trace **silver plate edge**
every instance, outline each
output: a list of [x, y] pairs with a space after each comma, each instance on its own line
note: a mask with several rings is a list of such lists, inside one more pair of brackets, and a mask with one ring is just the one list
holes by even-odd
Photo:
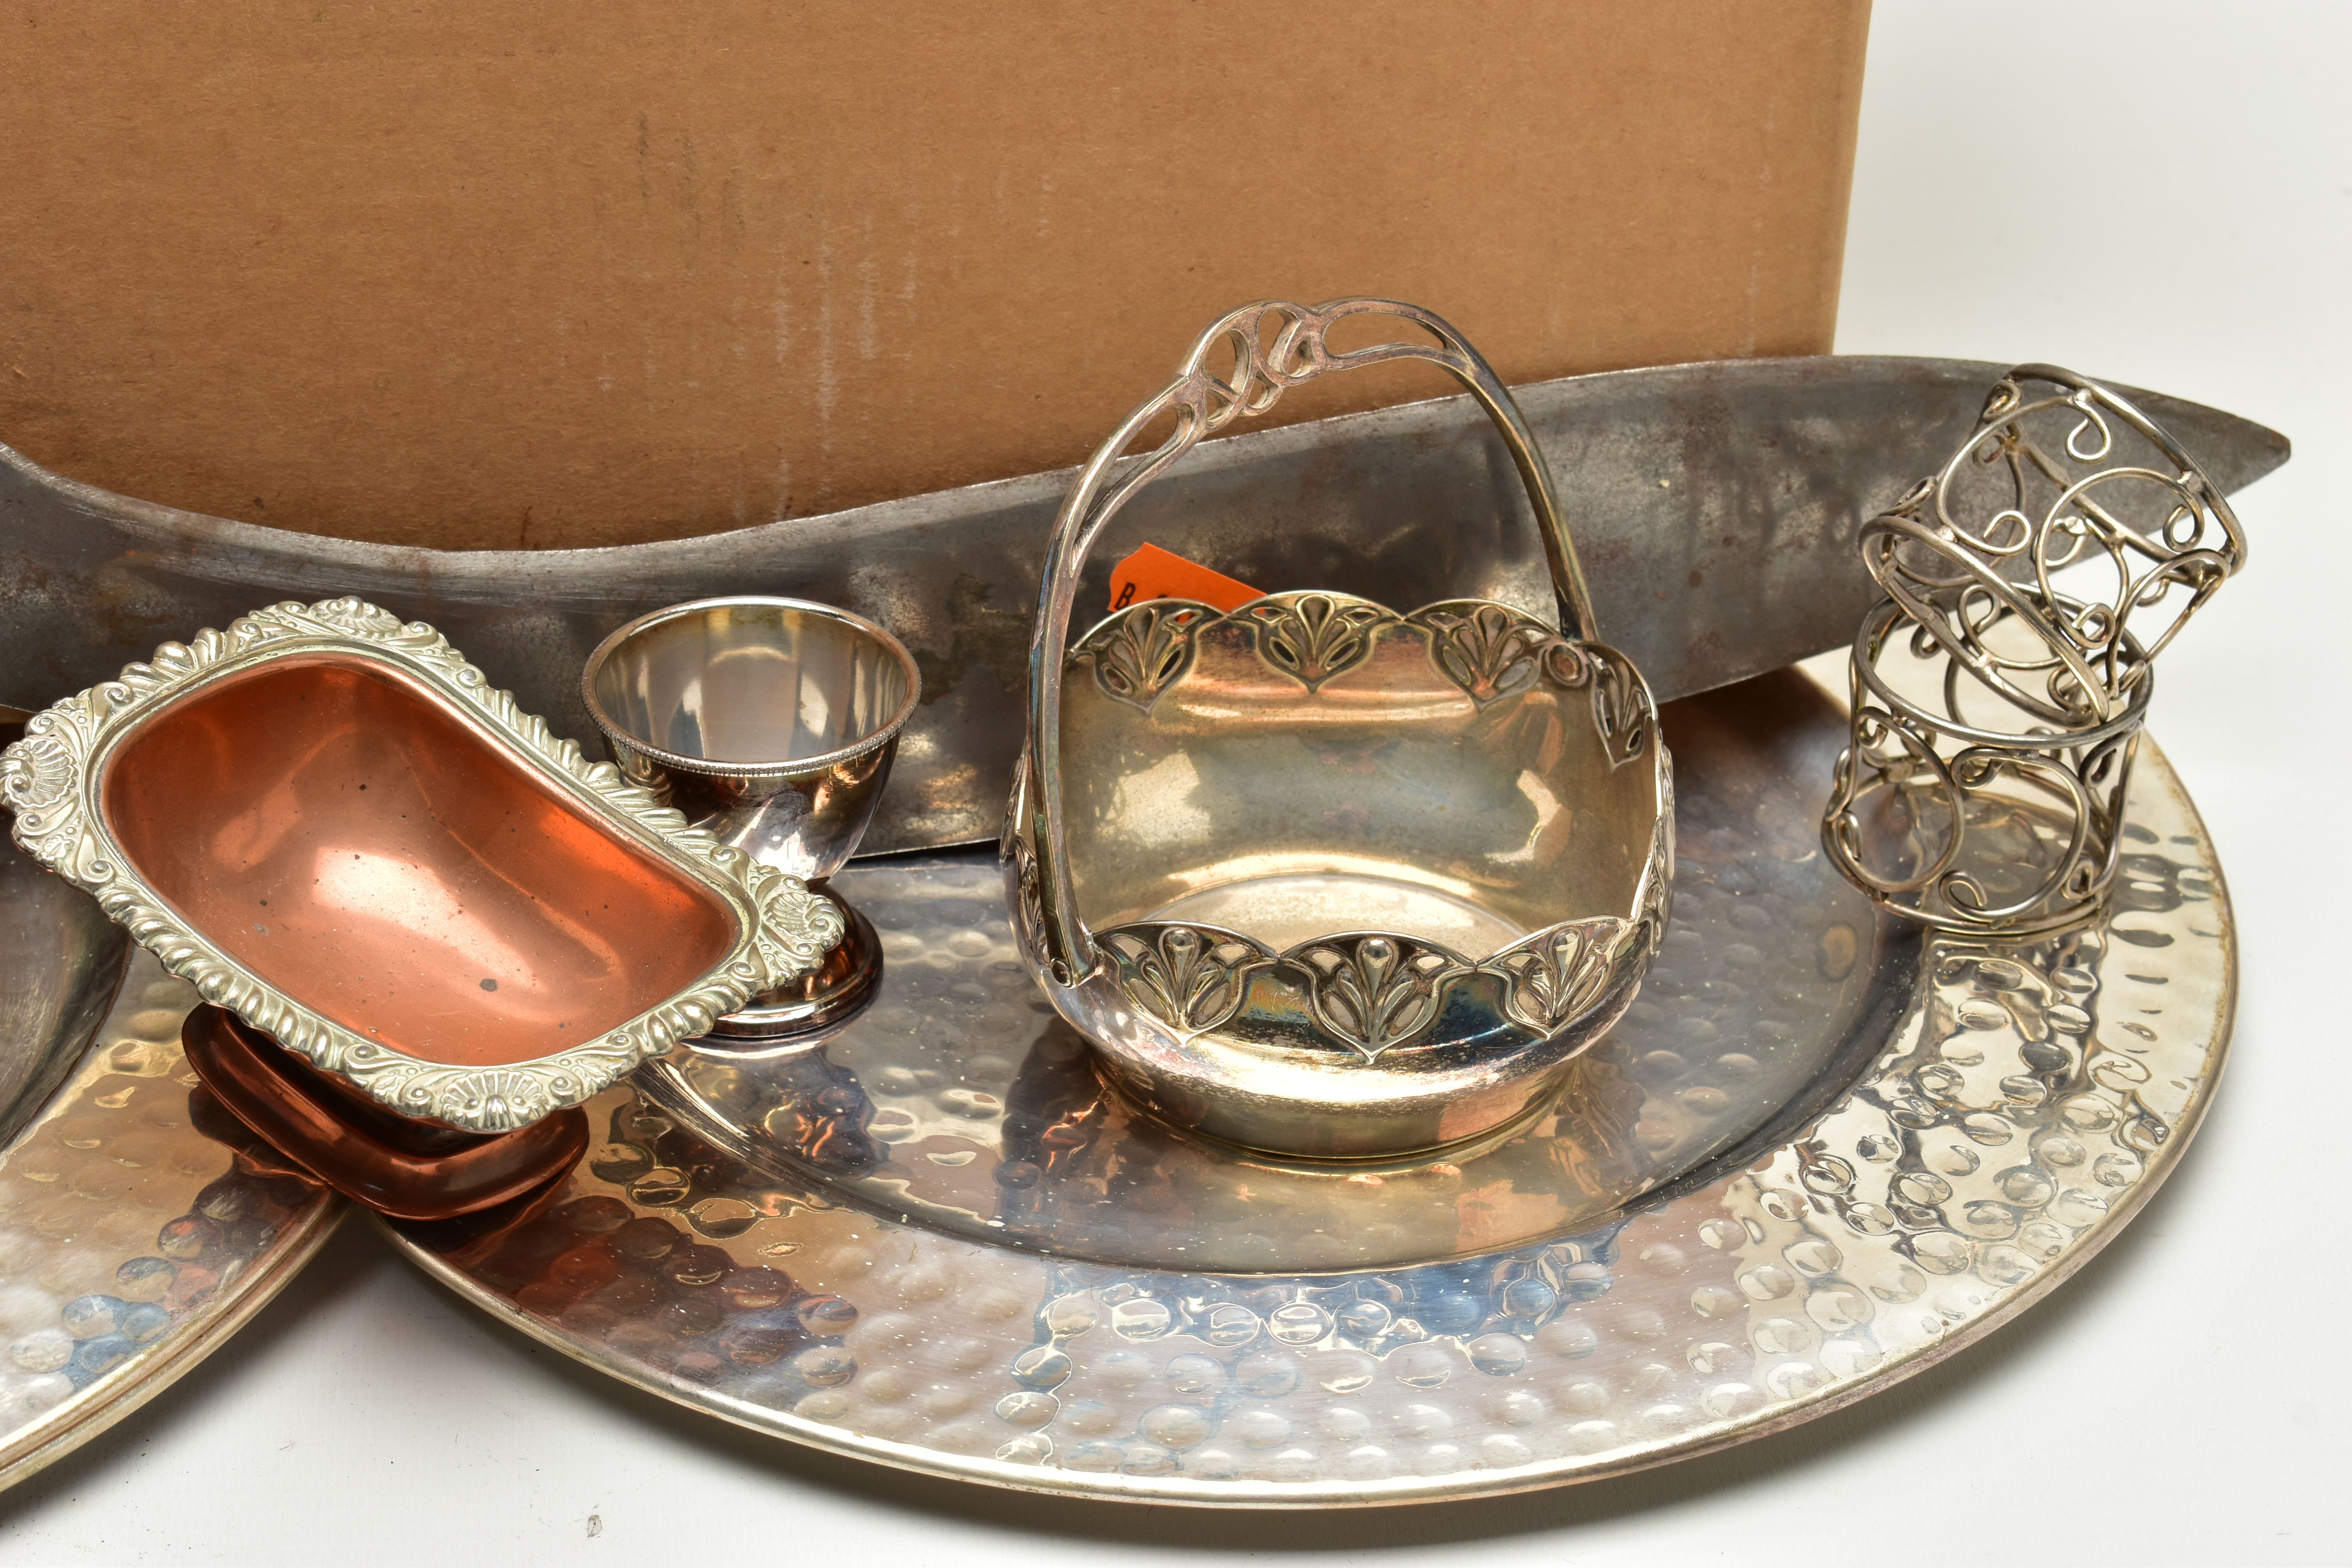
[[90, 1405], [71, 1399], [58, 1406], [55, 1418], [33, 1425], [0, 1452], [0, 1491], [16, 1485], [93, 1439], [166, 1390], [230, 1339], [291, 1282], [337, 1229], [350, 1207], [341, 1197], [330, 1197], [292, 1244], [272, 1254], [267, 1267], [251, 1274], [240, 1274], [224, 1306], [163, 1339], [153, 1356], [135, 1358], [116, 1374], [124, 1381], [120, 1390], [94, 1384], [105, 1395]]

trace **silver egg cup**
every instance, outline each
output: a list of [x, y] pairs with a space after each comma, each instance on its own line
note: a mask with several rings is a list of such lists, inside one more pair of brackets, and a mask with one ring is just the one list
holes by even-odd
[[755, 1045], [821, 1030], [847, 1017], [870, 998], [883, 969], [881, 944], [869, 920], [835, 894], [825, 881], [848, 860], [870, 822], [891, 769], [899, 734], [920, 696], [919, 675], [905, 646], [875, 623], [836, 607], [787, 597], [740, 595], [694, 601], [655, 611], [617, 628], [591, 653], [583, 676], [583, 696], [625, 778], [661, 795], [693, 824], [761, 863], [800, 878], [843, 911], [847, 934], [813, 973], [760, 995], [718, 1021], [709, 1040]]

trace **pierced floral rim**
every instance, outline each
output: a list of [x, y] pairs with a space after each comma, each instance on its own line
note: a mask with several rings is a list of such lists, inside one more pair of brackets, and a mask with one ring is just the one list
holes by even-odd
[[1606, 914], [1554, 922], [1476, 960], [1433, 940], [1380, 931], [1356, 931], [1311, 937], [1281, 951], [1241, 931], [1195, 921], [1149, 921], [1128, 923], [1096, 933], [1105, 974], [1133, 1006], [1184, 1042], [1218, 1031], [1241, 1011], [1258, 973], [1278, 972], [1302, 987], [1318, 1033], [1351, 1064], [1369, 1068], [1390, 1058], [1411, 1058], [1416, 1047], [1441, 1044], [1432, 1036], [1452, 990], [1475, 984], [1495, 989], [1497, 1017], [1524, 1034], [1523, 1043], [1548, 1041], [1571, 1030], [1622, 995], [1646, 968], [1667, 928], [1672, 838], [1663, 820], [1657, 827], [1633, 919]]
[[[1501, 1016], [1540, 1040], [1570, 1030], [1643, 970], [1664, 935], [1673, 868], [1674, 775], [1653, 698], [1636, 666], [1611, 647], [1566, 636], [1532, 615], [1491, 600], [1446, 600], [1401, 613], [1369, 598], [1325, 589], [1269, 593], [1225, 612], [1200, 601], [1167, 597], [1117, 609], [1074, 641], [1064, 659], [1070, 672], [1087, 666], [1103, 695], [1146, 714], [1191, 672], [1201, 637], [1222, 625], [1243, 628], [1262, 665], [1313, 691], [1370, 661], [1387, 636], [1418, 637], [1430, 665], [1481, 710], [1541, 684], [1590, 693], [1592, 725], [1612, 769], [1641, 762], [1652, 768], [1658, 804], [1644, 867], [1631, 909], [1551, 923], [1477, 961], [1422, 938], [1365, 929], [1315, 937], [1281, 951], [1237, 931], [1192, 921], [1139, 921], [1093, 933], [1105, 973], [1131, 1005], [1186, 1042], [1216, 1030], [1240, 1011], [1254, 975], [1282, 971], [1303, 985], [1317, 1030], [1363, 1068], [1393, 1050], [1424, 1045], [1450, 989], [1472, 982], [1497, 986]], [[1047, 956], [1044, 879], [1034, 837], [1043, 831], [1021, 760], [999, 845], [1017, 933], [1044, 977], [1066, 987], [1085, 981], [1055, 973]]]
[[1447, 600], [1402, 613], [1361, 596], [1323, 589], [1271, 593], [1225, 612], [1198, 601], [1171, 598], [1141, 602], [1114, 612], [1076, 639], [1065, 659], [1069, 669], [1090, 664], [1099, 689], [1114, 700], [1146, 711], [1190, 670], [1200, 636], [1227, 623], [1247, 629], [1260, 661], [1310, 691], [1370, 660], [1381, 637], [1400, 632], [1423, 637], [1430, 664], [1482, 710], [1543, 679], [1563, 689], [1591, 690], [1594, 721], [1615, 765], [1633, 762], [1657, 740], [1654, 702], [1635, 665], [1614, 647], [1566, 636], [1534, 616], [1497, 602], [1476, 599]]
[[[760, 992], [811, 971], [844, 934], [840, 913], [798, 879], [766, 867], [697, 828], [646, 790], [627, 784], [610, 763], [589, 763], [576, 742], [554, 736], [543, 718], [524, 712], [428, 624], [406, 621], [359, 598], [342, 597], [306, 605], [289, 600], [157, 649], [151, 660], [128, 665], [118, 679], [62, 700], [27, 721], [23, 738], [0, 752], [0, 801], [14, 812], [13, 837], [30, 857], [96, 897], [107, 914], [205, 996], [323, 1068], [341, 1075], [394, 1111], [481, 1132], [508, 1131], [587, 1100]], [[218, 679], [289, 655], [326, 651], [361, 655], [416, 679], [497, 747], [727, 903], [738, 929], [731, 949], [691, 986], [594, 1038], [548, 1056], [488, 1068], [428, 1061], [354, 1034], [257, 977], [196, 930], [128, 865], [97, 805], [98, 778], [113, 746], [173, 700]]]

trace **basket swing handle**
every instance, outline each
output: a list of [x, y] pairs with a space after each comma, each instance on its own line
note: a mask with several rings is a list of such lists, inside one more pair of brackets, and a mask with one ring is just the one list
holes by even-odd
[[[1522, 413], [1493, 369], [1459, 331], [1432, 311], [1400, 301], [1354, 297], [1311, 306], [1265, 300], [1234, 310], [1209, 327], [1194, 343], [1176, 380], [1131, 413], [1088, 459], [1060, 510], [1045, 559], [1029, 657], [1030, 713], [1028, 745], [1005, 841], [1024, 838], [1034, 845], [1037, 897], [1049, 960], [1059, 982], [1072, 984], [1095, 966], [1094, 944], [1078, 911], [1062, 833], [1059, 732], [1063, 667], [1081, 570], [1096, 540], [1131, 496], [1202, 439], [1238, 419], [1268, 412], [1285, 391], [1330, 371], [1409, 359], [1434, 363], [1461, 381], [1494, 422], [1526, 487], [1543, 541], [1564, 635], [1588, 642], [1598, 636], [1588, 589], [1549, 477]], [[1358, 315], [1392, 319], [1420, 327], [1437, 342], [1398, 342], [1333, 353], [1326, 339], [1335, 323]], [[1172, 411], [1177, 427], [1157, 448], [1129, 460], [1128, 448], [1154, 420]], [[1231, 354], [1230, 372], [1211, 368], [1220, 348]]]

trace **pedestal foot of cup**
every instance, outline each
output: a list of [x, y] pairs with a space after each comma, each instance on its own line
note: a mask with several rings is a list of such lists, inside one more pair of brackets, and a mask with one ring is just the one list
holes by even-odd
[[819, 883], [812, 883], [811, 889], [831, 900], [843, 910], [846, 930], [843, 940], [809, 975], [753, 997], [743, 1008], [717, 1019], [710, 1033], [696, 1043], [706, 1048], [739, 1045], [755, 1047], [828, 1027], [845, 1020], [872, 999], [882, 973], [883, 955], [878, 935], [866, 917]]

